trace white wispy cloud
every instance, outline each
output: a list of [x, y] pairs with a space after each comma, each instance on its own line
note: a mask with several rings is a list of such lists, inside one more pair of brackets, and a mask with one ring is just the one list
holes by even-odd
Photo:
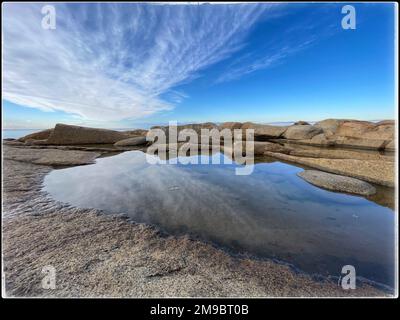
[[186, 97], [183, 92], [174, 91], [174, 87], [192, 80], [205, 68], [229, 56], [241, 48], [250, 29], [263, 14], [275, 6], [266, 4], [210, 6], [155, 6], [142, 4], [54, 4], [56, 11], [56, 30], [46, 30], [41, 27], [41, 8], [44, 4], [6, 3], [3, 10], [3, 98], [11, 102], [47, 111], [59, 110], [78, 115], [85, 119], [114, 121], [131, 118], [138, 118], [172, 108]]
[[216, 83], [225, 82], [235, 80], [259, 70], [265, 69], [282, 63], [284, 59], [289, 57], [297, 52], [306, 48], [313, 44], [316, 38], [311, 38], [301, 43], [290, 47], [288, 46], [283, 46], [274, 50], [269, 50], [270, 52], [263, 55], [249, 54], [233, 62], [229, 67], [227, 71], [223, 73], [216, 79]]
[[[293, 23], [281, 24], [279, 29], [265, 37], [256, 50], [250, 51], [243, 55], [240, 55], [230, 63], [215, 81], [215, 83], [221, 83], [236, 80], [254, 72], [276, 66], [282, 64], [289, 58], [300, 52], [309, 48], [318, 42], [319, 40], [324, 39], [339, 31], [340, 20], [329, 12], [330, 6], [318, 7], [314, 8], [310, 7], [306, 14], [296, 13], [295, 7], [291, 13], [291, 17], [286, 16], [287, 21], [294, 17], [297, 20]], [[285, 15], [281, 11], [279, 15]]]

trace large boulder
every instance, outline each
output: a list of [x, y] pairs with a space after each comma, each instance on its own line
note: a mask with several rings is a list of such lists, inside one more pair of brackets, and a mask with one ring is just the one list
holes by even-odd
[[362, 138], [367, 139], [375, 139], [388, 140], [392, 140], [394, 139], [394, 135], [395, 125], [390, 121], [384, 121], [377, 123], [371, 128], [365, 132], [362, 136]]
[[[276, 143], [269, 142], [263, 141], [254, 141], [254, 155], [264, 155], [265, 151], [284, 153], [289, 153], [291, 149], [280, 145]], [[245, 152], [246, 150], [246, 142], [235, 142], [234, 144], [234, 148], [240, 147], [240, 143], [242, 143], [242, 151]]]
[[314, 145], [327, 146], [336, 145], [334, 146], [354, 148], [380, 150], [385, 150], [394, 151], [394, 121], [390, 120], [386, 120], [376, 123], [366, 121], [335, 119], [328, 119], [316, 123], [315, 126], [323, 130], [323, 134], [318, 134], [309, 140], [301, 141], [302, 143]]
[[314, 126], [321, 128], [326, 135], [331, 135], [335, 133], [340, 124], [341, 124], [349, 120], [341, 119], [327, 119], [315, 123]]
[[322, 129], [318, 127], [310, 125], [295, 125], [288, 127], [283, 136], [287, 139], [299, 140], [306, 139], [310, 139], [317, 135], [318, 134], [322, 133]]
[[57, 124], [51, 134], [47, 140], [47, 144], [58, 145], [69, 145], [92, 144], [113, 144], [118, 141], [129, 138], [129, 135], [121, 132], [112, 130], [95, 128], [91, 128], [78, 126], [61, 124]]
[[220, 130], [227, 129], [233, 130], [234, 129], [241, 129], [243, 124], [240, 122], [225, 122], [221, 124], [220, 123], [219, 128]]
[[390, 187], [394, 187], [395, 183], [395, 165], [394, 161], [357, 159], [340, 159], [318, 158], [313, 158], [301, 157], [279, 153], [266, 151], [264, 154], [285, 161], [296, 163], [328, 172], [352, 177], [373, 183]]
[[372, 130], [375, 126], [376, 125], [372, 123], [367, 121], [358, 121], [352, 120], [350, 121], [346, 121], [342, 123], [340, 123], [336, 130], [335, 135], [339, 136], [343, 136], [353, 138], [363, 138], [366, 133]]
[[254, 129], [254, 136], [256, 140], [270, 139], [274, 139], [281, 138], [284, 133], [288, 127], [286, 126], [276, 126], [270, 125], [256, 124], [251, 122], [247, 122], [242, 125], [241, 129]]
[[18, 139], [18, 141], [23, 142], [25, 142], [30, 139], [37, 140], [43, 140], [48, 139], [51, 134], [53, 131], [53, 129], [47, 129], [41, 131], [32, 133]]
[[370, 184], [364, 181], [355, 178], [334, 174], [321, 171], [313, 170], [306, 170], [296, 174], [308, 182], [312, 184], [329, 190], [361, 195], [368, 196], [376, 193], [376, 189]]
[[144, 136], [140, 136], [136, 137], [133, 137], [118, 141], [113, 145], [117, 146], [134, 146], [143, 145], [147, 144], [146, 137]]

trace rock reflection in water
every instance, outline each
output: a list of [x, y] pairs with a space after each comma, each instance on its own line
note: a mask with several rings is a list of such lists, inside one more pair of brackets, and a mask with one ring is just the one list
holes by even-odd
[[[275, 258], [289, 262], [307, 272], [338, 276], [343, 265], [350, 264], [355, 266], [358, 275], [393, 286], [394, 262], [394, 212], [362, 197], [331, 192], [312, 186], [295, 175], [303, 168], [275, 161], [257, 163], [253, 173], [248, 176], [235, 176], [236, 164], [204, 165], [170, 165], [166, 164], [148, 165], [145, 154], [140, 151], [131, 151], [107, 158], [98, 159], [96, 164], [52, 171], [45, 179], [45, 189], [53, 198], [76, 206], [102, 209], [114, 213], [126, 213], [138, 222], [151, 223], [172, 234], [188, 233], [238, 252], [244, 252], [262, 257]], [[218, 153], [212, 156], [226, 157]]]

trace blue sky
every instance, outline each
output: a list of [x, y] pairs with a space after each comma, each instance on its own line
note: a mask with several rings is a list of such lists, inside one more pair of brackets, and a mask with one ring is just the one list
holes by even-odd
[[9, 3], [3, 6], [3, 124], [5, 128], [48, 128], [58, 122], [100, 127], [121, 128], [136, 127], [175, 120], [180, 122], [235, 121], [275, 122], [297, 120], [319, 120], [327, 118], [390, 119], [395, 118], [394, 29], [394, 4], [355, 3], [356, 15], [356, 30], [344, 30], [341, 26], [343, 3], [318, 4], [283, 3], [277, 4], [152, 5], [148, 4], [56, 4], [56, 30], [45, 30], [41, 26], [43, 4]]

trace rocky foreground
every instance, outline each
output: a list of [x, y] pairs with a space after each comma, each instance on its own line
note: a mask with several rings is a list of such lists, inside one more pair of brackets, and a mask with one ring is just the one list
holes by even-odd
[[[130, 221], [123, 217], [104, 215], [98, 210], [80, 209], [56, 202], [41, 191], [41, 184], [45, 175], [56, 166], [80, 165], [93, 163], [97, 157], [139, 148], [145, 152], [148, 142], [144, 138], [146, 130], [121, 131], [87, 128], [58, 124], [55, 128], [32, 134], [17, 140], [4, 141], [3, 159], [4, 171], [3, 255], [6, 295], [11, 296], [101, 296], [113, 297], [198, 296], [379, 296], [388, 294], [366, 284], [358, 286], [356, 290], [344, 291], [337, 285], [336, 280], [319, 279], [297, 272], [290, 267], [273, 261], [262, 261], [230, 255], [212, 245], [182, 237], [165, 236], [153, 228]], [[180, 126], [179, 130], [190, 128], [198, 131], [202, 128], [255, 129], [255, 151], [258, 156], [268, 156], [318, 169], [305, 172], [302, 177], [311, 183], [332, 190], [367, 195], [374, 193], [374, 187], [368, 183], [390, 187], [394, 187], [394, 124], [391, 120], [377, 123], [343, 120], [326, 120], [313, 125], [301, 122], [292, 126], [282, 127], [244, 123], [225, 123], [218, 126], [211, 123]], [[53, 264], [57, 271], [57, 288], [53, 290], [41, 289], [42, 267]]]

